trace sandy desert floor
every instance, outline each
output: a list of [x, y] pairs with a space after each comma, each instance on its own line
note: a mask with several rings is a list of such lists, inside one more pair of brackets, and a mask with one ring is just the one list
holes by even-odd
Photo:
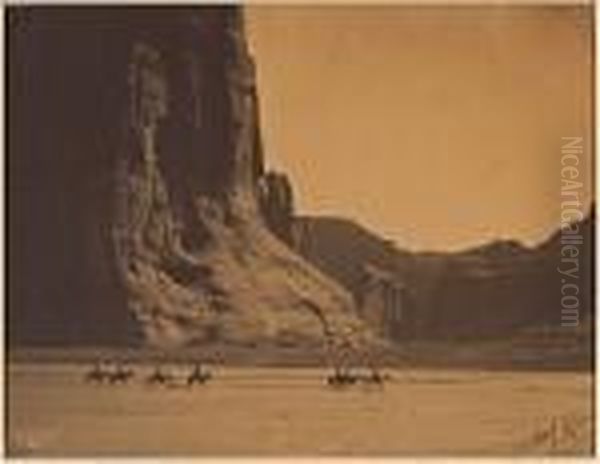
[[215, 370], [216, 378], [206, 385], [189, 388], [180, 383], [167, 387], [147, 385], [143, 379], [150, 368], [137, 368], [138, 376], [126, 385], [111, 386], [88, 384], [83, 381], [85, 365], [14, 363], [8, 367], [8, 442], [10, 454], [42, 456], [139, 455], [385, 455], [511, 455], [588, 454], [592, 452], [593, 380], [591, 374], [579, 373], [458, 371], [454, 370], [392, 370], [393, 380], [383, 388], [359, 386], [338, 390], [324, 385], [325, 370], [314, 369], [248, 368], [228, 368]]

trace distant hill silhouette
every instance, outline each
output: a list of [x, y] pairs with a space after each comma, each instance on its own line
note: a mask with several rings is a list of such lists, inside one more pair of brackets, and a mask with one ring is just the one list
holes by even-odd
[[[431, 339], [448, 338], [475, 339], [523, 333], [542, 328], [549, 330], [565, 329], [561, 324], [561, 291], [563, 275], [556, 270], [561, 264], [561, 234], [559, 230], [538, 246], [529, 248], [514, 240], [498, 241], [459, 252], [411, 252], [399, 249], [389, 242], [350, 220], [331, 217], [297, 217], [294, 227], [295, 245], [304, 257], [345, 286], [360, 300], [362, 284], [366, 278], [365, 264], [374, 265], [389, 272], [407, 288], [407, 294], [404, 303], [411, 317], [399, 322], [410, 326], [409, 330], [401, 331], [406, 337], [416, 339]], [[577, 284], [579, 288], [579, 331], [583, 327], [592, 328], [592, 274], [594, 217], [591, 212], [578, 226], [583, 238], [580, 250]]]

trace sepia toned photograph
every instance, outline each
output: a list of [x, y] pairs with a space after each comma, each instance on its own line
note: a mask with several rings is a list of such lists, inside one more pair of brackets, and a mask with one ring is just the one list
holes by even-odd
[[594, 8], [591, 3], [485, 4], [321, 4], [49, 5], [8, 4], [4, 9], [5, 96], [5, 452], [11, 458], [395, 457], [592, 457], [595, 452], [595, 395]]

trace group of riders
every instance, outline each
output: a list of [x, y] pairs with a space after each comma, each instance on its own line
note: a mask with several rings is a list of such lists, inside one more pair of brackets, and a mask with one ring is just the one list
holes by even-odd
[[[355, 372], [347, 366], [336, 365], [332, 374], [326, 378], [327, 385], [338, 387], [363, 384], [383, 385], [385, 381], [389, 380], [389, 376], [380, 372], [376, 367], [370, 366], [368, 372]], [[97, 362], [91, 370], [86, 373], [85, 380], [91, 382], [113, 384], [126, 383], [135, 376], [135, 371], [121, 362], [117, 362], [113, 364]], [[212, 372], [201, 363], [195, 362], [185, 378], [185, 383], [189, 386], [196, 384], [204, 384], [212, 379]], [[176, 381], [176, 375], [158, 365], [153, 370], [146, 378], [146, 383], [168, 385]]]
[[[333, 373], [326, 377], [326, 382], [329, 386], [338, 387], [343, 387], [360, 384], [367, 385], [383, 386], [385, 382], [390, 381], [391, 377], [389, 374], [383, 373], [379, 370], [375, 362], [376, 356], [368, 351], [360, 350], [347, 340], [337, 344], [330, 338], [328, 341], [328, 357], [331, 361], [333, 366]], [[360, 359], [359, 366], [356, 365]]]
[[[119, 361], [112, 363], [104, 363], [97, 361], [91, 370], [86, 373], [85, 380], [91, 382], [113, 384], [126, 383], [136, 375], [134, 369]], [[196, 384], [204, 384], [212, 378], [212, 372], [200, 362], [196, 362], [186, 376], [185, 381], [188, 386]], [[161, 365], [157, 365], [149, 376], [146, 377], [146, 382], [150, 384], [162, 384], [166, 385], [175, 382], [176, 377], [173, 373], [162, 368]]]
[[[362, 368], [353, 365], [350, 361], [357, 358], [357, 353], [349, 346], [339, 346], [329, 350], [329, 357], [333, 365], [333, 372], [326, 377], [325, 381], [327, 385], [334, 387], [346, 387], [354, 385], [367, 385], [382, 386], [392, 378], [388, 374], [383, 373], [376, 367], [372, 357], [363, 357]], [[85, 376], [86, 381], [111, 384], [126, 383], [135, 376], [134, 370], [122, 362], [106, 363], [99, 361], [94, 366]], [[184, 379], [185, 385], [190, 386], [196, 384], [203, 385], [213, 378], [212, 372], [201, 362], [194, 362]], [[149, 384], [173, 385], [177, 379], [171, 371], [163, 368], [159, 363], [144, 380]]]
[[387, 374], [382, 374], [376, 367], [372, 366], [369, 367], [368, 372], [353, 372], [349, 367], [343, 366], [335, 366], [332, 374], [327, 377], [327, 385], [339, 387], [360, 384], [383, 386], [384, 382], [390, 380], [390, 376]]

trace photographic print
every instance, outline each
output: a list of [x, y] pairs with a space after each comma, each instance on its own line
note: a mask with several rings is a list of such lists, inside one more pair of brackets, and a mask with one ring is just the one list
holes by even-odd
[[39, 5], [15, 4], [5, 6], [6, 357], [5, 440], [8, 457], [455, 457], [592, 456], [594, 452], [594, 348], [593, 9], [591, 4], [481, 4], [324, 5]]

